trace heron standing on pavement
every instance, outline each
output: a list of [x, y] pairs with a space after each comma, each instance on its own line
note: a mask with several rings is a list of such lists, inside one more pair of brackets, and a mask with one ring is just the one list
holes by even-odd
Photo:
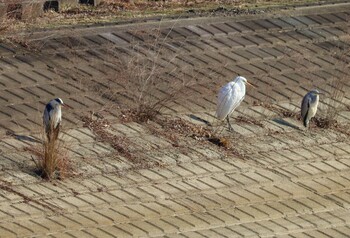
[[226, 118], [228, 124], [229, 130], [230, 131], [233, 129], [230, 123], [229, 118], [229, 117], [233, 112], [240, 104], [243, 100], [245, 96], [246, 92], [246, 88], [245, 84], [247, 84], [252, 85], [247, 82], [247, 79], [241, 76], [238, 76], [232, 81], [228, 83], [220, 89], [220, 90], [218, 94], [218, 101], [217, 106], [216, 115], [219, 120], [223, 120]]
[[320, 92], [316, 89], [315, 89], [313, 90], [312, 90], [305, 95], [302, 101], [301, 108], [301, 116], [305, 127], [308, 127], [310, 121], [315, 115], [316, 114], [319, 101], [319, 96]]
[[43, 116], [43, 120], [46, 136], [47, 134], [48, 141], [55, 140], [58, 138], [59, 131], [60, 129], [61, 119], [62, 115], [61, 108], [64, 104], [62, 100], [63, 99], [58, 98], [51, 100], [45, 107], [45, 108]]

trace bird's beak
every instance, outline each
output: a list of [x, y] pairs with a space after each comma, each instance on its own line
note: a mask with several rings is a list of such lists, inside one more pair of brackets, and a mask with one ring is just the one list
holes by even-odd
[[246, 82], [248, 85], [256, 89], [256, 87], [250, 83], [248, 82]]

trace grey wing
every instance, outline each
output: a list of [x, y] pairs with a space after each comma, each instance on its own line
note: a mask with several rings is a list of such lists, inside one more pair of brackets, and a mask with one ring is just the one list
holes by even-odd
[[218, 97], [218, 104], [216, 114], [218, 119], [221, 120], [225, 119], [228, 116], [237, 108], [244, 98], [245, 94], [245, 91], [241, 89], [240, 85], [236, 83], [232, 84], [230, 83], [223, 87], [220, 91]]
[[50, 115], [48, 110], [46, 109], [48, 108], [45, 108], [43, 116], [43, 123], [46, 129], [47, 130], [50, 126]]
[[55, 107], [54, 109], [50, 111], [50, 122], [52, 127], [55, 128], [61, 123], [61, 109], [59, 107]]
[[304, 120], [305, 115], [306, 116], [309, 109], [309, 105], [310, 105], [311, 98], [309, 94], [306, 94], [303, 99], [302, 101], [301, 108], [301, 115]]

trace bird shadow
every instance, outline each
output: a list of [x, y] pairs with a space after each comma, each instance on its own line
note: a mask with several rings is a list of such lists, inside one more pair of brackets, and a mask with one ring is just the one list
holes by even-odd
[[210, 122], [195, 115], [191, 114], [189, 115], [188, 115], [191, 119], [199, 121], [204, 123], [209, 126], [211, 126], [211, 123]]
[[292, 124], [288, 122], [283, 119], [279, 118], [274, 118], [276, 119], [271, 120], [281, 125], [285, 126], [290, 127], [297, 130], [301, 130], [299, 127]]
[[7, 135], [11, 136], [16, 139], [20, 141], [25, 141], [37, 143], [44, 143], [40, 140], [29, 136], [21, 135], [19, 135], [12, 132], [7, 132]]

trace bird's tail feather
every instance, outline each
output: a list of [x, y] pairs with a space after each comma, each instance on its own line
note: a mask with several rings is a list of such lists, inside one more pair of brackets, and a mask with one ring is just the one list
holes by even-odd
[[303, 121], [304, 127], [307, 127], [309, 123], [309, 120], [307, 119], [308, 117], [308, 113], [306, 113], [305, 117], [304, 115]]

